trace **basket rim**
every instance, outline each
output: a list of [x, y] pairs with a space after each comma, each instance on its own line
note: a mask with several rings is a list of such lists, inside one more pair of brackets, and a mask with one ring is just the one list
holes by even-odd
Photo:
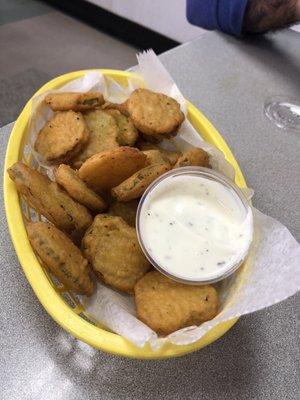
[[[4, 185], [4, 202], [9, 231], [17, 255], [26, 277], [40, 302], [53, 319], [67, 331], [77, 338], [94, 347], [112, 354], [139, 359], [161, 359], [180, 356], [200, 349], [210, 344], [222, 336], [237, 322], [238, 318], [234, 318], [220, 324], [209, 331], [200, 340], [188, 345], [166, 344], [158, 350], [153, 351], [148, 343], [142, 348], [138, 348], [126, 339], [119, 335], [105, 330], [90, 323], [79, 316], [72, 309], [56, 292], [39, 263], [30, 245], [23, 220], [19, 198], [15, 186], [7, 174], [7, 168], [20, 159], [23, 135], [26, 131], [30, 116], [32, 98], [46, 91], [56, 89], [68, 82], [81, 76], [90, 71], [98, 71], [113, 78], [126, 80], [135, 74], [130, 72], [110, 69], [92, 69], [76, 71], [61, 75], [49, 81], [36, 92], [27, 103], [15, 123], [11, 133], [6, 152], [3, 181]], [[235, 181], [239, 187], [247, 187], [245, 179], [239, 166], [230, 149], [224, 139], [204, 114], [191, 103], [187, 101], [189, 117], [201, 123], [212, 144], [219, 148], [235, 169], [236, 177]]]

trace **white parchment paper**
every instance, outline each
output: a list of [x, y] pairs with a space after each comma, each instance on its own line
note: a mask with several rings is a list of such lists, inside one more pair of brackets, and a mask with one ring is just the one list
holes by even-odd
[[[153, 349], [161, 347], [165, 342], [169, 342], [180, 345], [191, 343], [199, 339], [212, 328], [220, 323], [261, 309], [281, 301], [296, 293], [300, 288], [300, 246], [287, 229], [282, 224], [254, 209], [254, 240], [247, 260], [244, 264], [235, 274], [218, 284], [218, 289], [221, 300], [221, 306], [219, 314], [212, 320], [197, 326], [182, 329], [164, 338], [159, 338], [155, 332], [136, 318], [136, 314], [133, 297], [113, 290], [98, 282], [96, 291], [91, 298], [82, 297], [81, 300], [87, 313], [96, 321], [129, 340], [138, 347], [142, 347], [146, 342], [150, 343]], [[98, 90], [102, 92], [107, 100], [122, 103], [136, 87], [143, 86], [155, 91], [161, 92], [173, 97], [180, 103], [183, 112], [187, 114], [187, 107], [184, 97], [169, 74], [152, 50], [138, 55], [138, 66], [134, 70], [135, 75], [129, 81], [128, 87], [124, 89], [111, 79], [105, 77], [97, 71], [89, 72], [81, 78], [72, 81], [58, 90], [63, 91], [79, 91], [83, 92]], [[234, 169], [225, 159], [223, 153], [203, 140], [186, 119], [176, 137], [170, 140], [165, 140], [162, 145], [167, 148], [177, 148], [181, 150], [185, 150], [192, 146], [203, 147], [210, 155], [210, 163], [214, 169], [234, 180]], [[50, 108], [41, 102], [46, 94], [35, 97], [33, 102], [31, 122], [29, 128], [28, 144], [24, 153], [32, 152], [37, 162], [45, 168], [51, 178], [53, 169], [39, 157], [33, 150], [33, 144], [39, 131], [43, 125], [52, 115]], [[245, 190], [249, 199], [252, 195], [251, 190]]]

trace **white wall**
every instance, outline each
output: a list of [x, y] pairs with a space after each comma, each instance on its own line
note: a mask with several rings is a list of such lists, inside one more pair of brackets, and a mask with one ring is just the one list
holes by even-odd
[[168, 37], [183, 43], [192, 40], [200, 35], [206, 30], [190, 25], [186, 18], [186, 0], [87, 0], [92, 3], [96, 4], [116, 14], [138, 23], [164, 35]]
[[[194, 39], [206, 31], [200, 28], [190, 25], [186, 19], [186, 0], [87, 0], [90, 2], [98, 5], [116, 14], [138, 23], [164, 35], [168, 37], [183, 43]], [[294, 26], [291, 28], [299, 32], [300, 32], [300, 24]]]
[[300, 23], [298, 24], [297, 24], [291, 27], [291, 29], [296, 30], [294, 31], [300, 32]]

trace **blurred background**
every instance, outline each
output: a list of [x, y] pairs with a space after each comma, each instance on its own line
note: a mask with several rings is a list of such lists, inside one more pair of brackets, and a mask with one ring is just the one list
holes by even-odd
[[156, 52], [160, 53], [199, 36], [204, 31], [189, 24], [186, 19], [185, 0], [90, 0], [50, 1], [28, 0], [0, 0], [0, 47], [1, 51], [0, 66], [0, 99], [2, 106], [0, 110], [0, 127], [15, 120], [27, 99], [43, 84], [51, 78], [69, 71], [91, 68], [105, 68], [126, 69], [136, 64], [135, 52], [152, 47]]
[[0, 47], [1, 51], [0, 64], [0, 127], [15, 120], [25, 103], [39, 87], [53, 77], [71, 71], [90, 68], [103, 68], [126, 69], [136, 64], [136, 52], [153, 47], [157, 54], [194, 39], [205, 33], [203, 29], [190, 25], [186, 18], [186, 0], [51, 0], [47, 1], [37, 0], [0, 0]]

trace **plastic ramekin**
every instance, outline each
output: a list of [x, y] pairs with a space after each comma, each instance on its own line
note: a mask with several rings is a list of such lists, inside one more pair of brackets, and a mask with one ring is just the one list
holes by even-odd
[[[183, 167], [171, 170], [156, 179], [147, 189], [140, 200], [137, 211], [136, 220], [136, 226], [138, 239], [141, 247], [145, 255], [149, 261], [158, 271], [172, 279], [186, 284], [197, 285], [214, 283], [226, 278], [235, 272], [244, 262], [248, 254], [253, 238], [253, 218], [252, 209], [242, 191], [227, 177], [211, 169], [200, 167]], [[241, 207], [245, 209], [245, 216], [249, 218], [250, 230], [250, 239], [237, 261], [226, 269], [222, 270], [211, 277], [203, 278], [195, 280], [173, 273], [166, 269], [155, 260], [148, 251], [143, 238], [142, 220], [141, 217], [146, 200], [150, 193], [154, 192], [158, 185], [159, 185], [164, 181], [176, 176], [196, 176], [215, 181], [223, 185], [227, 188], [233, 190], [240, 202]]]

